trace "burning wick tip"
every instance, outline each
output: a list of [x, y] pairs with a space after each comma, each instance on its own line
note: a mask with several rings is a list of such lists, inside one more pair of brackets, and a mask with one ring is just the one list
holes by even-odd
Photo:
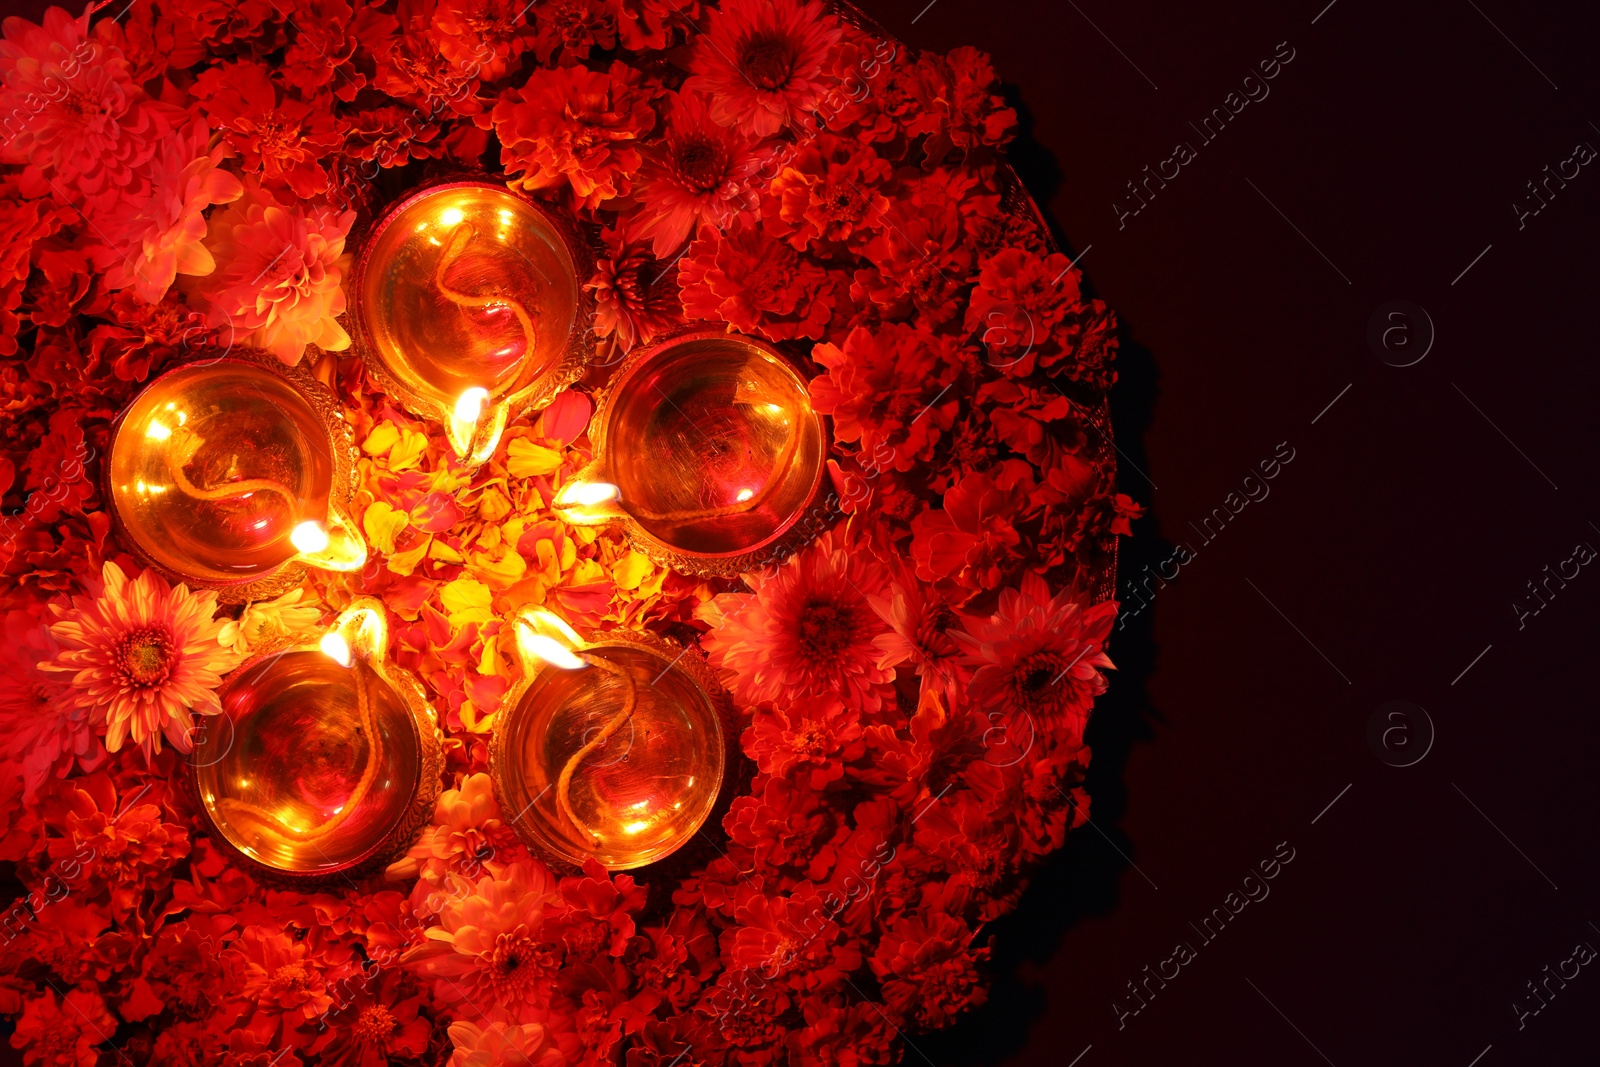
[[298, 551], [305, 553], [317, 553], [326, 550], [330, 543], [329, 533], [316, 521], [306, 521], [297, 525], [290, 534], [290, 541]]

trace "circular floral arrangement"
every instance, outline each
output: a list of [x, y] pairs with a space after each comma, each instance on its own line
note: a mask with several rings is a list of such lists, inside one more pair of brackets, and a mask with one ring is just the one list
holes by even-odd
[[[0, 406], [4, 641], [0, 648], [0, 852], [16, 898], [0, 918], [0, 1004], [28, 1064], [380, 1065], [893, 1063], [901, 1034], [940, 1028], [985, 996], [983, 926], [1013, 906], [1032, 866], [1086, 818], [1084, 725], [1104, 679], [1116, 542], [1137, 509], [1115, 491], [1105, 399], [1116, 345], [1113, 315], [1090, 298], [998, 153], [1016, 127], [987, 57], [967, 47], [943, 56], [912, 54], [850, 8], [789, 0], [150, 0], [120, 9], [6, 20], [0, 51]], [[385, 873], [320, 892], [274, 888], [226, 862], [179, 783], [223, 677], [255, 649], [315, 633], [357, 595], [379, 597], [394, 621], [390, 655], [424, 682], [443, 729], [444, 782], [430, 825]], [[592, 357], [588, 373], [471, 470], [456, 462], [438, 425], [410, 417], [376, 386], [352, 351], [344, 315], [354, 233], [427, 178], [483, 171], [576, 216], [594, 247]], [[139, 567], [113, 532], [101, 479], [111, 421], [156, 373], [236, 345], [309, 367], [337, 393], [359, 449], [355, 514], [373, 553], [364, 571], [313, 575], [277, 599], [231, 607]], [[516, 668], [503, 619], [531, 604], [593, 629], [632, 628], [702, 650], [737, 702], [744, 766], [723, 817], [670, 862], [632, 874], [553, 872], [522, 846], [489, 788], [488, 743]], [[632, 350], [696, 321], [776, 342], [809, 373], [812, 405], [831, 420], [825, 531], [791, 558], [738, 578], [692, 578], [666, 568], [611, 529], [567, 527], [550, 502], [588, 456], [593, 399]]]

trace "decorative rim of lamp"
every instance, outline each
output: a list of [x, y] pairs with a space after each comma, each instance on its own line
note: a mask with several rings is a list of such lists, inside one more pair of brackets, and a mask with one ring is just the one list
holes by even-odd
[[607, 630], [581, 634], [552, 613], [541, 609], [523, 608], [507, 619], [506, 630], [521, 669], [519, 677], [503, 697], [489, 743], [488, 767], [495, 798], [504, 818], [531, 853], [559, 872], [576, 873], [591, 856], [558, 847], [525, 817], [534, 802], [510, 796], [506, 780], [509, 768], [518, 761], [512, 745], [521, 740], [518, 719], [528, 691], [544, 673], [564, 670], [533, 653], [521, 638], [523, 626], [543, 635], [551, 630], [540, 618], [553, 619], [559, 632], [555, 639], [575, 653], [598, 649], [623, 648], [644, 652], [661, 659], [664, 673], [677, 670], [706, 700], [718, 725], [720, 761], [716, 787], [698, 822], [671, 849], [641, 861], [620, 866], [602, 863], [610, 871], [633, 870], [656, 866], [683, 854], [695, 834], [704, 832], [714, 813], [726, 806], [728, 790], [740, 752], [738, 748], [739, 725], [735, 705], [700, 652], [694, 646], [677, 646], [651, 633], [637, 630]]
[[[460, 172], [426, 181], [414, 187], [384, 210], [361, 235], [359, 252], [346, 289], [353, 352], [360, 357], [369, 376], [387, 394], [398, 399], [406, 409], [445, 428], [447, 441], [459, 461], [469, 467], [479, 466], [493, 455], [506, 427], [516, 419], [543, 408], [584, 373], [593, 356], [594, 297], [583, 285], [593, 272], [594, 252], [573, 217], [481, 172]], [[548, 368], [518, 390], [498, 398], [489, 396], [466, 441], [456, 430], [458, 409], [464, 398], [451, 403], [429, 395], [401, 380], [391, 369], [367, 324], [365, 287], [372, 254], [389, 226], [415, 203], [453, 189], [483, 189], [515, 198], [541, 217], [556, 235], [573, 265], [575, 300], [573, 320], [561, 352]]]
[[697, 321], [666, 334], [630, 354], [599, 397], [598, 408], [589, 426], [593, 449], [591, 462], [570, 478], [555, 494], [554, 509], [571, 525], [619, 525], [630, 545], [656, 562], [684, 574], [706, 577], [735, 577], [767, 565], [779, 564], [830, 527], [838, 509], [827, 502], [819, 504], [827, 478], [827, 458], [832, 421], [810, 408], [807, 413], [815, 420], [820, 445], [811, 482], [801, 503], [783, 524], [759, 542], [731, 552], [694, 552], [670, 544], [649, 531], [616, 496], [592, 505], [562, 499], [578, 483], [616, 486], [611, 453], [614, 447], [612, 421], [629, 384], [653, 362], [671, 355], [682, 346], [704, 341], [732, 342], [757, 350], [774, 360], [802, 394], [809, 396], [808, 379], [793, 358], [768, 341]]
[[328, 522], [342, 529], [360, 548], [360, 559], [322, 567], [332, 570], [353, 570], [365, 565], [367, 553], [364, 537], [352, 511], [356, 490], [355, 465], [359, 454], [350, 425], [345, 421], [338, 397], [316, 377], [305, 362], [288, 367], [269, 353], [253, 348], [229, 347], [214, 355], [174, 366], [149, 381], [111, 422], [102, 482], [113, 532], [122, 546], [143, 566], [152, 568], [172, 582], [181, 582], [192, 589], [215, 590], [220, 604], [238, 604], [269, 599], [302, 585], [314, 553], [301, 551], [261, 576], [233, 580], [198, 577], [181, 573], [155, 558], [127, 525], [115, 503], [112, 461], [128, 415], [144, 395], [169, 379], [205, 366], [240, 365], [274, 374], [303, 398], [325, 430], [331, 469]]
[[[288, 870], [265, 863], [241, 849], [215, 820], [203, 797], [201, 779], [203, 738], [190, 755], [182, 782], [207, 835], [228, 860], [262, 882], [298, 889], [343, 885], [378, 873], [407, 850], [431, 818], [439, 794], [445, 761], [438, 718], [420, 682], [410, 671], [394, 663], [387, 655], [389, 619], [380, 599], [360, 596], [341, 612], [319, 638], [301, 642], [279, 641], [262, 647], [227, 675], [217, 693], [225, 711], [199, 722], [226, 717], [229, 694], [257, 665], [288, 653], [319, 652], [337, 659], [328, 642], [336, 635], [341, 639], [346, 657], [358, 658], [399, 698], [414, 729], [418, 750], [418, 777], [411, 799], [395, 824], [356, 858], [335, 867], [314, 871]], [[235, 735], [229, 734], [230, 749]]]

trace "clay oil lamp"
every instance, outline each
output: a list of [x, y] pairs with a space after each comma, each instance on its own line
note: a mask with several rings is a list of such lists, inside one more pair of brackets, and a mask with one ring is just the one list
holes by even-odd
[[491, 773], [500, 806], [528, 847], [559, 867], [575, 868], [592, 858], [611, 870], [631, 869], [659, 861], [687, 843], [701, 829], [721, 793], [731, 731], [730, 706], [701, 657], [639, 632], [606, 632], [585, 640], [554, 614], [537, 609], [519, 614], [512, 623], [523, 676], [505, 697], [491, 747]]
[[119, 417], [113, 428], [106, 471], [112, 514], [129, 550], [172, 580], [218, 591], [220, 601], [235, 603], [275, 595], [300, 582], [306, 566], [343, 572], [360, 568], [366, 561], [366, 547], [349, 511], [355, 450], [333, 395], [302, 368], [287, 368], [269, 357], [238, 353], [176, 367], [151, 382]]
[[479, 181], [450, 181], [423, 189], [393, 205], [372, 229], [358, 263], [352, 288], [359, 347], [375, 380], [415, 414], [441, 422], [454, 453], [469, 465], [481, 464], [492, 454], [508, 421], [543, 406], [581, 373], [589, 354], [587, 339], [594, 306], [581, 287], [592, 262], [573, 221], [500, 185]]
[[262, 651], [230, 674], [218, 692], [223, 709], [220, 721], [200, 720], [205, 732], [191, 756], [192, 784], [201, 813], [221, 847], [240, 865], [269, 881], [302, 885], [341, 884], [379, 869], [407, 847], [428, 818], [439, 789], [442, 759], [437, 721], [416, 678], [386, 659], [387, 623], [378, 600], [363, 597], [341, 614], [319, 641]]
[[605, 397], [594, 423], [594, 461], [558, 491], [553, 505], [567, 522], [578, 525], [620, 524], [636, 547], [659, 562], [691, 574], [730, 575], [781, 559], [821, 527], [806, 518], [815, 506], [825, 475], [826, 436], [822, 419], [811, 405], [805, 379], [776, 349], [758, 340], [717, 330], [695, 330], [672, 337], [638, 353], [623, 367]]

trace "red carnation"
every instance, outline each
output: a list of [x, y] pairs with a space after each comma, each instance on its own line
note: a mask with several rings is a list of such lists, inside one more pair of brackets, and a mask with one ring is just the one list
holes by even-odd
[[944, 495], [944, 509], [925, 512], [914, 519], [912, 550], [919, 577], [928, 582], [953, 578], [973, 592], [997, 587], [1003, 574], [1020, 558], [1021, 536], [1013, 525], [1031, 482], [1031, 468], [1022, 460], [1008, 460], [992, 470], [967, 474]]

